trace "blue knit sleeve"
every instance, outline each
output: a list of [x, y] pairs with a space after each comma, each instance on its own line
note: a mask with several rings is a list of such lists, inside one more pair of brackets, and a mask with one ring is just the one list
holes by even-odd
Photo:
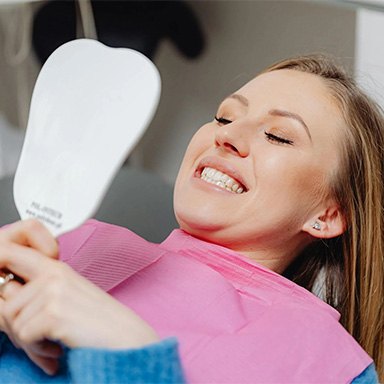
[[135, 384], [138, 383], [165, 383], [173, 384], [185, 382], [179, 357], [177, 341], [173, 337], [162, 341], [139, 349], [121, 350], [114, 350], [87, 348], [72, 349], [68, 351], [67, 361], [70, 378], [71, 383], [91, 384], [96, 383], [100, 384], [125, 383]]
[[374, 364], [371, 364], [358, 376], [350, 383], [353, 384], [377, 384], [379, 383], [377, 374], [375, 368]]

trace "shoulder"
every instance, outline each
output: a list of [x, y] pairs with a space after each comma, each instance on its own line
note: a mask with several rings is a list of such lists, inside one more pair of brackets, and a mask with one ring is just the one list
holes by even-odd
[[[292, 301], [287, 297], [287, 303], [277, 303], [270, 305], [260, 318], [249, 323], [240, 332], [244, 337], [244, 343], [248, 343], [252, 339], [258, 341], [247, 348], [252, 348], [253, 353], [258, 354], [257, 348], [261, 348], [268, 357], [260, 356], [259, 361], [265, 361], [265, 367], [273, 361], [285, 361], [280, 369], [288, 369], [292, 381], [321, 382], [350, 382], [372, 363], [372, 359], [368, 355], [345, 329], [341, 325], [336, 318], [322, 308], [313, 303]], [[359, 381], [355, 384], [371, 384], [371, 382]], [[273, 356], [272, 361], [269, 356]]]
[[377, 384], [379, 383], [377, 373], [374, 364], [370, 364], [363, 372], [353, 379], [351, 384]]
[[339, 321], [340, 315], [335, 309], [318, 298], [307, 290], [298, 296], [296, 292], [283, 302], [280, 301], [273, 306], [271, 316], [278, 318], [284, 318], [284, 324], [286, 328], [291, 330], [287, 336], [293, 340], [299, 336], [305, 346], [309, 346], [313, 353], [318, 353], [320, 357], [322, 353], [329, 351], [336, 355], [341, 351], [344, 351], [345, 360], [349, 359], [362, 362], [365, 367], [373, 361], [368, 355], [342, 325]]
[[306, 319], [305, 323], [300, 327], [302, 332], [307, 335], [308, 339], [306, 345], [313, 350], [323, 362], [327, 361], [330, 367], [336, 362], [341, 370], [352, 373], [352, 378], [356, 376], [372, 363], [372, 359], [348, 331], [343, 326], [339, 321], [339, 313], [327, 304], [322, 301], [319, 306], [314, 303], [305, 305], [301, 310], [301, 315]]

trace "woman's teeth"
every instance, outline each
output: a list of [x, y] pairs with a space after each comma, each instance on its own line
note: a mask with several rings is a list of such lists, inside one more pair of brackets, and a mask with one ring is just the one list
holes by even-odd
[[244, 192], [244, 188], [235, 180], [229, 176], [213, 168], [206, 167], [202, 170], [200, 178], [205, 181], [216, 185], [230, 192], [236, 193], [240, 194]]

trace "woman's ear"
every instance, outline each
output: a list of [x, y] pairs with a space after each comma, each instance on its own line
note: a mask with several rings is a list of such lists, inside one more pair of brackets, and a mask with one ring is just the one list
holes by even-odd
[[304, 225], [302, 229], [305, 232], [316, 238], [332, 238], [336, 237], [340, 235], [344, 232], [346, 228], [346, 224], [345, 219], [339, 207], [335, 205], [326, 209], [312, 216]]

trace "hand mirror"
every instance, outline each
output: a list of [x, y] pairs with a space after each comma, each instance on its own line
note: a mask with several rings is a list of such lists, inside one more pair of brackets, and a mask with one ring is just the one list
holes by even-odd
[[110, 48], [95, 40], [80, 39], [63, 44], [51, 55], [41, 70], [33, 92], [26, 135], [14, 181], [14, 198], [17, 209], [22, 219], [34, 217], [43, 222], [55, 236], [76, 228], [95, 213], [116, 173], [147, 127], [153, 116], [159, 101], [161, 83], [158, 71], [152, 62], [139, 52], [124, 48]]

